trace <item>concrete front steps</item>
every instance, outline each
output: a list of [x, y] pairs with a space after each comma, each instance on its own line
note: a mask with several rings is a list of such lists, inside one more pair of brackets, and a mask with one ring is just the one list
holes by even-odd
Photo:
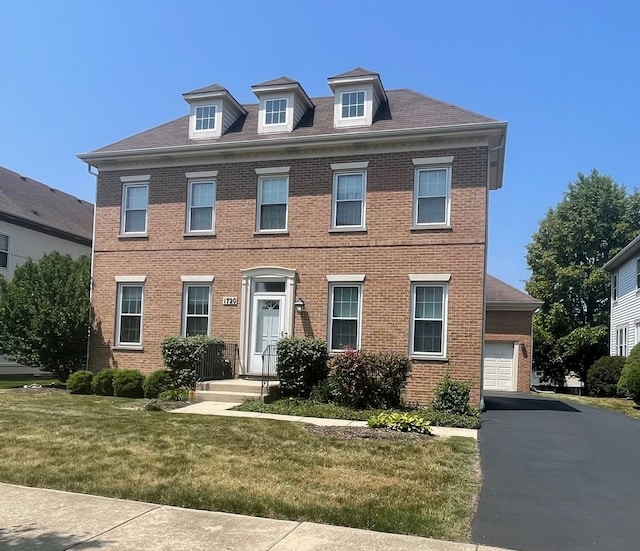
[[269, 384], [268, 394], [263, 396], [261, 393], [262, 384], [260, 380], [240, 379], [225, 379], [221, 380], [203, 381], [196, 384], [196, 390], [191, 392], [189, 397], [192, 402], [212, 401], [221, 402], [231, 402], [240, 403], [246, 400], [262, 400], [269, 401], [275, 398], [279, 392], [279, 381], [270, 381]]

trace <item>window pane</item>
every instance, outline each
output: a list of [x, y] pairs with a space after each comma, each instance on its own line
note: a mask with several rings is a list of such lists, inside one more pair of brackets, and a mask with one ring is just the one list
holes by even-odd
[[121, 314], [140, 314], [142, 310], [142, 286], [123, 286], [121, 290]]
[[264, 205], [261, 207], [260, 222], [260, 229], [264, 230], [269, 229], [286, 229], [286, 204], [282, 205], [276, 205]]
[[147, 186], [130, 186], [126, 188], [126, 199], [125, 203], [126, 209], [147, 209], [147, 198], [148, 190]]
[[187, 289], [187, 315], [201, 315], [208, 316], [209, 306], [209, 286], [189, 286]]
[[340, 318], [358, 318], [358, 287], [334, 287], [333, 317]]
[[436, 197], [434, 198], [422, 198], [418, 199], [418, 207], [417, 222], [418, 224], [431, 223], [446, 223], [446, 197]]
[[5, 234], [0, 234], [0, 251], [3, 251], [8, 252], [9, 244], [9, 236]]
[[259, 281], [255, 283], [255, 292], [275, 292], [273, 293], [285, 292], [285, 281]]
[[446, 170], [442, 169], [443, 170], [424, 170], [419, 172], [419, 189], [418, 191], [419, 197], [429, 197], [446, 196]]
[[121, 320], [120, 336], [119, 343], [132, 343], [136, 344], [140, 342], [140, 336], [141, 316], [132, 316], [122, 315]]
[[362, 203], [359, 201], [345, 201], [336, 203], [336, 226], [361, 226], [362, 224], [361, 216], [362, 212]]
[[348, 347], [357, 348], [357, 320], [343, 320], [337, 319], [333, 321], [332, 328], [331, 343], [332, 349], [337, 350], [341, 350]]
[[0, 267], [4, 268], [8, 268], [8, 253], [6, 252], [1, 252], [0, 250]]
[[200, 317], [193, 318], [187, 318], [185, 334], [187, 336], [204, 335], [208, 335], [208, 318]]
[[146, 229], [146, 210], [132, 210], [125, 213], [125, 232], [144, 232]]
[[363, 197], [363, 174], [350, 174], [348, 175], [338, 175], [337, 180], [337, 187], [336, 200], [361, 200]]
[[213, 208], [192, 208], [191, 213], [190, 230], [194, 231], [211, 230], [213, 225], [212, 220]]
[[267, 179], [262, 180], [261, 191], [261, 204], [286, 203], [287, 199], [287, 179]]
[[415, 320], [414, 337], [414, 352], [433, 353], [442, 353], [442, 321], [433, 321]]
[[443, 288], [436, 286], [426, 287], [417, 287], [415, 298], [416, 302], [415, 307], [415, 319], [442, 319], [443, 311]]
[[213, 183], [193, 183], [191, 191], [191, 206], [196, 207], [209, 207], [213, 205]]

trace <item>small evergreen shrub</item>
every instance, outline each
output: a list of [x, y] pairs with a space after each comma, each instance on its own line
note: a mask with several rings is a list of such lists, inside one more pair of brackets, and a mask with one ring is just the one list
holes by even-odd
[[463, 415], [468, 412], [471, 387], [470, 383], [466, 382], [456, 381], [452, 379], [448, 370], [442, 379], [438, 384], [434, 393], [434, 397], [431, 406], [433, 410], [447, 413]]
[[144, 394], [145, 398], [149, 398], [153, 399], [158, 398], [159, 394], [169, 389], [170, 382], [167, 375], [167, 371], [163, 370], [158, 370], [153, 372], [145, 378], [143, 385]]
[[460, 428], [479, 429], [481, 425], [481, 419], [479, 411], [475, 410], [470, 410], [464, 414], [456, 414], [440, 411], [435, 411], [431, 409], [426, 409], [420, 412], [424, 419], [429, 421], [431, 426], [450, 427]]
[[336, 397], [333, 383], [333, 379], [330, 375], [329, 377], [318, 383], [312, 388], [309, 399], [315, 403], [320, 404], [328, 404], [334, 402]]
[[327, 378], [329, 371], [327, 363], [328, 357], [326, 342], [322, 339], [307, 337], [288, 337], [280, 340], [277, 345], [277, 357], [276, 370], [280, 383], [280, 391], [283, 396], [303, 397], [308, 398], [313, 387]]
[[619, 390], [632, 399], [633, 399], [636, 404], [640, 405], [640, 345], [635, 345], [630, 354], [626, 359], [618, 385]]
[[104, 396], [114, 396], [113, 381], [113, 377], [117, 370], [110, 368], [106, 368], [94, 375], [92, 386], [93, 393]]
[[132, 398], [140, 398], [144, 397], [143, 382], [144, 384], [144, 375], [138, 370], [117, 370], [113, 377], [114, 396]]
[[92, 394], [92, 383], [94, 375], [91, 371], [84, 370], [80, 370], [71, 374], [68, 378], [66, 384], [69, 391], [74, 394]]
[[196, 378], [195, 369], [205, 353], [207, 345], [217, 343], [221, 361], [224, 350], [224, 341], [218, 337], [211, 337], [204, 335], [184, 337], [177, 336], [165, 338], [161, 343], [161, 348], [164, 364], [168, 372], [169, 386], [175, 389], [183, 388], [188, 389], [195, 388]]
[[626, 359], [624, 356], [604, 356], [595, 361], [591, 368], [587, 372], [587, 387], [589, 395], [600, 397], [615, 397], [619, 395], [618, 384]]
[[159, 394], [158, 399], [162, 401], [187, 401], [188, 395], [188, 391], [185, 389], [171, 389], [163, 391]]
[[424, 419], [419, 413], [413, 412], [402, 413], [396, 412], [384, 412], [368, 418], [367, 425], [372, 428], [390, 428], [388, 429], [404, 432], [414, 432], [422, 434], [432, 434], [430, 427], [430, 422]]

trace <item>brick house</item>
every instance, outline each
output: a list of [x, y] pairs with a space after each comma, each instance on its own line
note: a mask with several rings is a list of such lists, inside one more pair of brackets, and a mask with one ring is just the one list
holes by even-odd
[[[168, 335], [208, 333], [239, 345], [241, 377], [260, 373], [262, 350], [283, 335], [326, 337], [331, 353], [353, 347], [371, 351], [394, 350], [411, 355], [414, 366], [408, 389], [408, 400], [426, 402], [445, 371], [473, 383], [473, 401], [480, 402], [484, 338], [488, 193], [502, 186], [507, 124], [406, 89], [386, 91], [378, 74], [358, 68], [328, 79], [330, 97], [309, 98], [299, 83], [284, 76], [252, 87], [257, 103], [240, 105], [226, 88], [213, 85], [184, 94], [188, 115], [78, 157], [99, 171], [92, 294], [95, 322], [90, 351], [90, 367], [95, 370], [111, 365], [150, 372], [161, 367], [160, 341]], [[502, 337], [510, 332], [495, 324]]]

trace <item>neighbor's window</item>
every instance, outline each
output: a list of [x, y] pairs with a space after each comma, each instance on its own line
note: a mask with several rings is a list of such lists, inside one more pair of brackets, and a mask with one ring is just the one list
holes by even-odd
[[203, 181], [201, 182], [190, 182], [189, 188], [188, 232], [202, 232], [207, 231], [211, 233], [214, 229], [215, 205], [215, 181]]
[[627, 357], [627, 327], [625, 326], [617, 329], [616, 334], [616, 341], [617, 355]]
[[365, 223], [365, 203], [366, 183], [365, 173], [347, 173], [341, 174], [334, 174], [333, 202], [333, 228], [363, 228]]
[[196, 107], [196, 111], [195, 130], [211, 130], [215, 129], [216, 109], [215, 104], [210, 106], [204, 106]]
[[346, 284], [344, 285], [330, 285], [330, 327], [328, 333], [330, 337], [329, 347], [330, 351], [341, 351], [349, 348], [360, 349], [361, 309], [361, 297], [362, 285]]
[[265, 124], [268, 125], [285, 124], [286, 120], [287, 99], [284, 99], [265, 100]]
[[414, 221], [414, 226], [426, 226], [432, 224], [449, 224], [449, 218], [450, 172], [450, 168], [431, 168], [429, 169], [417, 169], [415, 178]]
[[120, 284], [118, 288], [118, 297], [117, 344], [125, 346], [130, 345], [142, 345], [142, 337], [143, 293], [143, 285], [137, 284]]
[[412, 290], [412, 334], [411, 353], [415, 355], [444, 356], [445, 350], [446, 291], [448, 286], [441, 284], [433, 285], [415, 284]]
[[257, 225], [258, 231], [285, 231], [287, 227], [288, 178], [289, 177], [259, 177], [258, 194]]
[[618, 277], [617, 273], [612, 275], [612, 300], [617, 300], [618, 296]]
[[636, 288], [639, 289], [640, 289], [640, 258], [638, 258], [636, 262]]
[[146, 233], [147, 229], [148, 189], [148, 184], [126, 184], [123, 186], [122, 229], [122, 234], [141, 233]]
[[185, 285], [184, 294], [184, 313], [183, 332], [185, 336], [204, 335], [209, 335], [210, 317], [210, 303], [211, 289], [210, 285]]
[[10, 236], [7, 234], [0, 233], [0, 268], [4, 269], [8, 269], [9, 263], [9, 254]]
[[365, 101], [365, 91], [356, 91], [354, 92], [345, 92], [341, 94], [341, 115], [342, 119], [364, 117]]

